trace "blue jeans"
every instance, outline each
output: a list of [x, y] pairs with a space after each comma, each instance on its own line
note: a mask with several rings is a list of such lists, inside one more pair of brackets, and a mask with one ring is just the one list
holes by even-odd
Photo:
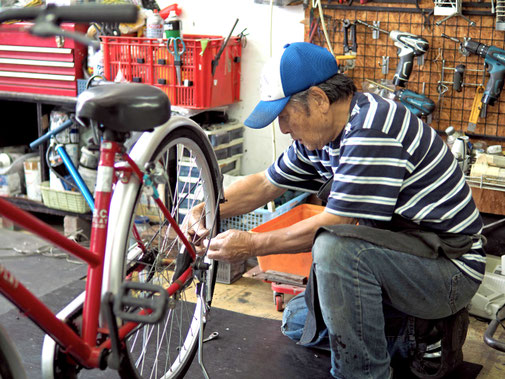
[[[477, 290], [479, 285], [465, 276], [449, 259], [442, 257], [435, 259], [424, 258], [383, 248], [358, 239], [338, 237], [328, 232], [323, 232], [318, 235], [312, 249], [321, 311], [327, 328], [311, 346], [331, 349], [332, 364], [331, 373], [335, 378], [389, 378], [391, 355], [396, 354], [405, 355], [409, 349], [408, 331], [403, 329], [399, 335], [386, 338], [385, 325], [384, 303], [407, 315], [427, 319], [443, 318], [455, 313], [467, 305]], [[284, 312], [282, 330], [285, 335], [296, 341], [300, 340], [307, 312], [303, 295], [298, 295], [289, 302]]]

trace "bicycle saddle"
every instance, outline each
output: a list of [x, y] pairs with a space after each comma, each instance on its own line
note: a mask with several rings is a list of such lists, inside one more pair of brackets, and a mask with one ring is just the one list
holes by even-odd
[[94, 120], [101, 124], [107, 129], [119, 132], [142, 131], [151, 130], [155, 127], [163, 124], [170, 119], [170, 102], [167, 96], [162, 90], [150, 85], [134, 83], [114, 83], [92, 87], [78, 96], [76, 106], [76, 117], [84, 122], [90, 119]]

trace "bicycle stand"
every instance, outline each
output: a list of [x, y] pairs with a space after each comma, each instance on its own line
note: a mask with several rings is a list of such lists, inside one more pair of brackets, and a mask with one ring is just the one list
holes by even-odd
[[202, 370], [205, 379], [209, 379], [209, 376], [203, 362], [203, 338], [204, 320], [204, 316], [206, 321], [207, 310], [205, 309], [206, 305], [205, 301], [203, 300], [202, 289], [202, 284], [201, 282], [197, 284], [197, 298], [200, 303], [200, 326], [199, 330], [198, 351], [198, 362]]

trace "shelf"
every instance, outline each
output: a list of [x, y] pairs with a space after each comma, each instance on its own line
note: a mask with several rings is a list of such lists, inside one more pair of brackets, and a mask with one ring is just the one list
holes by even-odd
[[76, 103], [76, 97], [66, 96], [60, 96], [40, 94], [28, 93], [19, 93], [7, 91], [0, 91], [0, 100], [19, 101], [35, 103], [39, 103], [56, 105], [65, 106], [70, 106], [74, 107]]
[[34, 212], [47, 214], [61, 216], [74, 216], [88, 220], [92, 220], [92, 216], [91, 212], [84, 214], [65, 211], [47, 207], [43, 203], [25, 198], [17, 197], [2, 197], [6, 200], [20, 208], [29, 212]]

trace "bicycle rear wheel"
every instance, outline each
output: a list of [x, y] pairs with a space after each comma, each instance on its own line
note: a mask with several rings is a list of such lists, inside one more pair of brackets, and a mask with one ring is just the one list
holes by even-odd
[[[205, 259], [209, 266], [200, 280], [193, 279], [172, 297], [165, 318], [155, 325], [144, 325], [133, 331], [126, 340], [127, 358], [119, 370], [121, 377], [126, 378], [138, 377], [147, 378], [173, 378], [182, 377], [189, 367], [197, 350], [200, 325], [205, 323], [205, 316], [210, 306], [217, 270], [217, 262]], [[218, 199], [220, 195], [220, 182], [215, 173], [219, 173], [214, 153], [208, 140], [191, 128], [177, 128], [168, 134], [155, 150], [149, 162], [154, 163], [155, 176], [160, 181], [156, 186], [162, 200], [170, 211], [172, 216], [180, 225], [189, 209], [203, 200], [206, 205], [204, 215], [206, 225], [216, 234], [218, 222]], [[140, 234], [145, 250], [141, 249], [130, 231], [125, 256], [122, 263], [117, 265], [117, 269], [121, 267], [125, 280], [155, 283], [166, 288], [176, 279], [174, 273], [180, 269], [181, 260], [177, 258], [187, 253], [182, 243], [158, 207], [148, 195], [151, 189], [146, 186], [141, 186], [134, 200], [124, 202], [122, 206], [131, 209], [130, 226], [138, 216], [149, 217], [149, 227]], [[197, 282], [201, 283], [201, 290], [198, 297], [196, 293]]]

